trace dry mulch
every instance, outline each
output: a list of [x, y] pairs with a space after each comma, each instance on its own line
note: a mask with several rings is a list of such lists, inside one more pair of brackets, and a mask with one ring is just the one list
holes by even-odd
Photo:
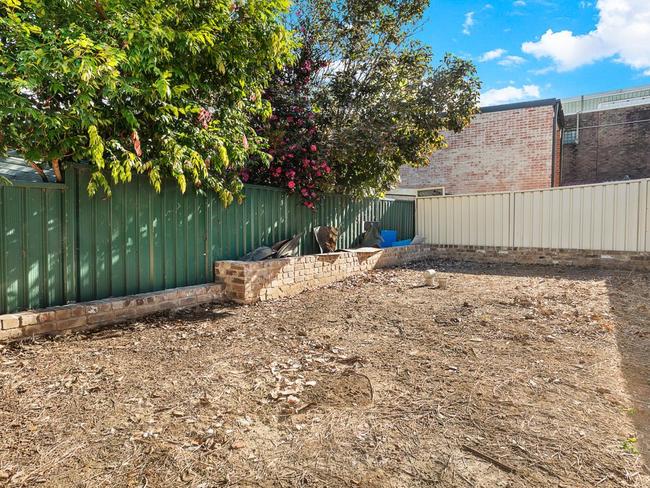
[[[29, 341], [0, 348], [0, 484], [11, 486], [58, 486], [211, 487], [215, 486], [506, 487], [555, 486], [571, 487], [650, 486], [650, 475], [647, 468], [650, 401], [650, 279], [641, 274], [555, 268], [486, 266], [451, 263], [422, 263], [405, 268], [377, 271], [293, 298], [246, 307], [215, 306], [163, 316], [93, 333]], [[446, 274], [446, 290], [422, 286], [422, 270], [433, 267]]]

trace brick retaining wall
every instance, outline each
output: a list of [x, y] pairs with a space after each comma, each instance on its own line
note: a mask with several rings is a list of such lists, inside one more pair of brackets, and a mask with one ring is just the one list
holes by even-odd
[[215, 280], [225, 285], [225, 294], [229, 299], [238, 303], [248, 303], [296, 295], [308, 289], [320, 287], [345, 278], [357, 273], [383, 267], [396, 265], [427, 258], [430, 254], [430, 246], [424, 245], [409, 246], [383, 249], [370, 249], [295, 257], [259, 262], [219, 261], [215, 263]]
[[430, 245], [429, 256], [433, 258], [488, 263], [497, 263], [570, 266], [628, 270], [635, 271], [650, 271], [650, 253], [629, 252], [621, 251], [563, 250], [535, 248], [488, 248], [468, 246], [440, 246]]
[[12, 314], [0, 315], [0, 341], [24, 338], [35, 335], [87, 329], [142, 317], [153, 313], [224, 300], [223, 285], [217, 284], [205, 284], [116, 298], [112, 298]]
[[382, 250], [364, 250], [305, 256], [259, 262], [219, 261], [215, 263], [215, 284], [199, 285], [117, 298], [107, 299], [0, 316], [0, 341], [18, 339], [41, 334], [81, 330], [126, 321], [162, 311], [190, 307], [204, 303], [230, 301], [248, 303], [295, 295], [303, 291], [323, 286], [364, 271], [431, 258], [490, 263], [530, 264], [589, 267], [650, 272], [650, 253], [640, 253], [613, 251], [556, 250], [523, 248], [482, 248], [463, 246], [416, 245]]

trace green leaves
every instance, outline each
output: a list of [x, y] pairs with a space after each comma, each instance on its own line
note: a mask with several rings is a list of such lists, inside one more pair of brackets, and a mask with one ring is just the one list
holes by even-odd
[[160, 76], [154, 85], [161, 99], [165, 100], [171, 98], [171, 88], [168, 80], [171, 78], [171, 71], [164, 71]]
[[480, 86], [474, 67], [470, 62], [448, 55], [434, 68], [432, 49], [414, 40], [413, 34], [429, 1], [423, 0], [299, 0], [296, 10], [300, 11], [298, 26], [309, 46], [330, 65], [309, 89], [312, 105], [319, 107], [318, 122], [324, 129], [323, 149], [337, 178], [337, 188], [340, 192], [360, 194], [377, 194], [394, 186], [399, 179], [399, 168], [403, 165], [421, 166], [429, 164], [431, 153], [445, 146], [444, 131], [461, 131], [476, 113]]
[[[0, 153], [13, 148], [46, 166], [55, 158], [64, 166], [76, 162], [91, 165], [94, 171], [88, 191], [110, 193], [110, 185], [131, 180], [133, 172], [146, 174], [157, 191], [167, 181], [175, 182], [184, 192], [189, 186], [217, 192], [224, 203], [239, 198], [242, 187], [238, 174], [246, 161], [260, 153], [264, 140], [250, 136], [247, 148], [242, 145], [244, 135], [253, 133], [250, 119], [269, 115], [269, 106], [259, 100], [276, 67], [288, 62], [295, 42], [281, 21], [288, 8], [287, 0], [251, 0], [243, 1], [203, 0], [198, 3], [185, 0], [110, 0], [79, 2], [64, 0], [0, 0], [0, 139]], [[196, 117], [203, 110], [204, 115], [203, 122]]]
[[92, 125], [88, 128], [89, 144], [89, 151], [90, 159], [95, 166], [99, 169], [104, 169], [105, 165], [104, 156], [104, 145], [102, 140], [98, 133], [96, 126]]

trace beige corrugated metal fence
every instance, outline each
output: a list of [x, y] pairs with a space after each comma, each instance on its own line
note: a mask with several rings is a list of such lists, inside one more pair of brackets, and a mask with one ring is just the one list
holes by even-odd
[[559, 188], [543, 190], [419, 198], [416, 205], [416, 232], [433, 244], [496, 247], [524, 247], [561, 249], [608, 250], [650, 252], [650, 179]]

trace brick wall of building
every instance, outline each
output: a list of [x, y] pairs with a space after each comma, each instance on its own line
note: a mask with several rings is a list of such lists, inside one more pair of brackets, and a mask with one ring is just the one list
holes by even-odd
[[[552, 183], [553, 133], [554, 105], [541, 106], [483, 113], [476, 116], [469, 127], [460, 133], [447, 135], [448, 147], [433, 154], [430, 166], [422, 168], [402, 167], [400, 188], [419, 188], [444, 185], [448, 194], [458, 194], [550, 188]], [[559, 167], [559, 151], [556, 163]]]
[[[562, 185], [588, 184], [650, 177], [650, 105], [639, 106], [585, 113], [580, 114], [580, 123], [579, 138], [576, 144], [564, 144], [562, 151]], [[577, 128], [577, 114], [565, 116], [565, 133]]]

